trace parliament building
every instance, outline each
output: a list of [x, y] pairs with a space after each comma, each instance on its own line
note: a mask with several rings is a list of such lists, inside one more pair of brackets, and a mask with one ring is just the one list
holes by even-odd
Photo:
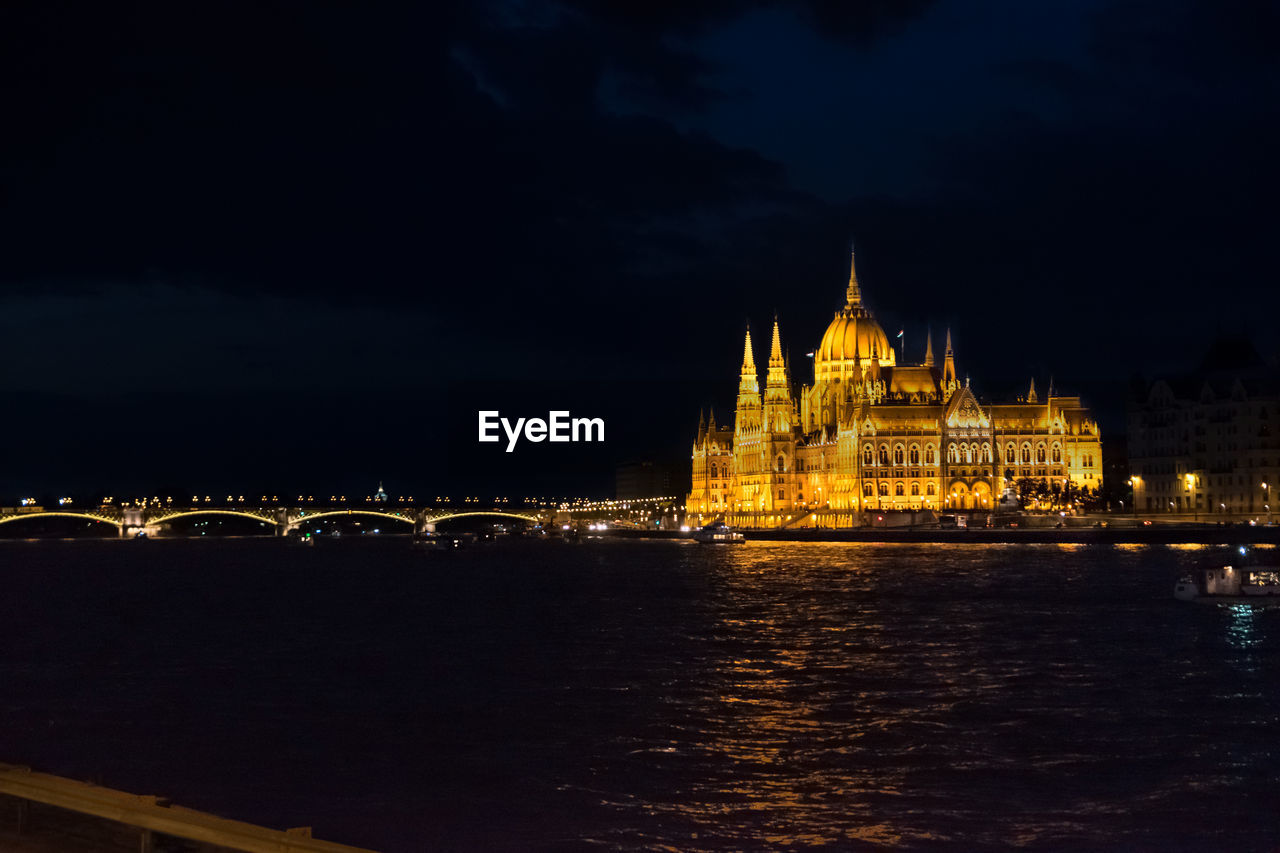
[[688, 523], [704, 524], [721, 519], [732, 525], [751, 527], [853, 527], [868, 523], [870, 514], [911, 511], [993, 512], [1010, 481], [1032, 478], [1096, 490], [1102, 483], [1101, 441], [1097, 423], [1077, 396], [1037, 395], [1033, 379], [1026, 395], [1009, 403], [982, 402], [958, 375], [949, 330], [941, 363], [935, 359], [931, 335], [922, 364], [902, 364], [884, 331], [864, 305], [856, 271], [852, 265], [844, 307], [835, 314], [814, 354], [814, 382], [794, 391], [778, 325], [774, 323], [763, 391], [748, 329], [732, 425], [701, 420], [692, 450], [692, 486], [685, 503]]

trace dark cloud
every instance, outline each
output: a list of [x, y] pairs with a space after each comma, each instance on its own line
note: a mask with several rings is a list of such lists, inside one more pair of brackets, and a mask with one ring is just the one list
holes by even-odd
[[[841, 298], [850, 238], [857, 238], [868, 300], [921, 346], [924, 326], [954, 324], [963, 366], [993, 390], [1021, 380], [1029, 362], [1047, 364], [1066, 386], [1199, 355], [1199, 342], [1248, 303], [1260, 317], [1279, 308], [1270, 277], [1276, 170], [1274, 6], [1237, 2], [1043, 4], [839, 2], [319, 4], [297, 1], [232, 9], [224, 5], [19, 3], [0, 9], [0, 58], [7, 131], [0, 139], [0, 283], [10, 336], [32, 357], [5, 385], [28, 392], [99, 393], [74, 367], [104, 357], [132, 365], [167, 351], [186, 354], [142, 373], [160, 390], [260, 393], [265, 384], [329, 391], [337, 407], [356, 388], [416, 387], [412, 399], [385, 407], [403, 421], [431, 419], [444, 378], [578, 381], [627, 400], [628, 381], [700, 382], [668, 388], [671, 421], [653, 427], [674, 436], [687, 427], [679, 406], [729, 402], [745, 323], [779, 315], [801, 379], [807, 352]], [[721, 113], [730, 106], [765, 132], [752, 136]], [[824, 187], [799, 188], [800, 175], [830, 176]], [[1275, 331], [1257, 329], [1264, 352], [1276, 349]]]

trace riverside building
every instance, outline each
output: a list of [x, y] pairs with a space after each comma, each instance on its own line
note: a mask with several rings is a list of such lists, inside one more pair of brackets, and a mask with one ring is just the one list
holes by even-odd
[[1130, 480], [1135, 508], [1140, 512], [1229, 516], [1241, 514], [1272, 521], [1274, 505], [1272, 494], [1280, 477], [1280, 371], [1266, 364], [1248, 341], [1224, 338], [1214, 342], [1198, 370], [1153, 380], [1143, 385], [1129, 405]]
[[1097, 424], [1079, 397], [1049, 394], [1040, 399], [1032, 381], [1027, 395], [1011, 402], [984, 403], [959, 376], [949, 330], [941, 362], [935, 359], [931, 335], [922, 364], [905, 364], [865, 304], [852, 263], [845, 304], [835, 315], [814, 352], [814, 382], [794, 390], [776, 320], [762, 388], [748, 329], [732, 425], [701, 420], [692, 450], [692, 486], [685, 503], [689, 523], [706, 523], [722, 518], [732, 525], [759, 527], [850, 527], [864, 524], [868, 513], [940, 510], [991, 512], [1009, 481], [1027, 477], [1096, 490], [1102, 483], [1101, 440]]

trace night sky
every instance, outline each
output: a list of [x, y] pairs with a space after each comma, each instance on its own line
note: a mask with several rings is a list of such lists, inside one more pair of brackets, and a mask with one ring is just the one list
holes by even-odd
[[[960, 372], [992, 398], [1022, 392], [1032, 375], [1095, 405], [1107, 439], [1123, 428], [1124, 392], [1132, 376], [1193, 367], [1216, 335], [1246, 336], [1269, 358], [1280, 349], [1280, 298], [1275, 280], [1280, 14], [1276, 3], [1214, 0], [939, 2], [634, 2], [347, 4], [313, 2], [81, 4], [43, 0], [0, 8], [0, 333], [3, 343], [0, 505], [22, 495], [372, 491], [381, 478], [393, 496], [611, 494], [616, 462], [685, 457], [703, 404], [729, 421], [745, 324], [752, 323], [760, 358], [776, 312], [798, 381], [811, 381], [809, 352], [843, 299], [850, 244], [856, 245], [864, 296], [891, 337], [905, 328], [908, 360], [922, 358], [925, 328], [952, 329]], [[530, 417], [559, 407], [608, 419], [604, 447], [525, 445], [513, 455], [474, 440], [477, 407]]]

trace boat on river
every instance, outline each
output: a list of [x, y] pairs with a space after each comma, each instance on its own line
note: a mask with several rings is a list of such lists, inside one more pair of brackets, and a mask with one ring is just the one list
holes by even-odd
[[[1203, 569], [1180, 578], [1175, 585], [1174, 596], [1177, 600], [1216, 603], [1256, 602], [1280, 604], [1280, 565], [1224, 565]], [[1245, 548], [1241, 548], [1241, 555], [1246, 554]]]
[[415, 536], [410, 543], [416, 549], [427, 552], [433, 552], [452, 551], [458, 549], [463, 543], [462, 539], [448, 534], [441, 534], [432, 532]]
[[693, 539], [702, 544], [740, 544], [745, 542], [745, 537], [741, 532], [735, 531], [722, 522], [717, 522], [704, 527], [693, 532]]

